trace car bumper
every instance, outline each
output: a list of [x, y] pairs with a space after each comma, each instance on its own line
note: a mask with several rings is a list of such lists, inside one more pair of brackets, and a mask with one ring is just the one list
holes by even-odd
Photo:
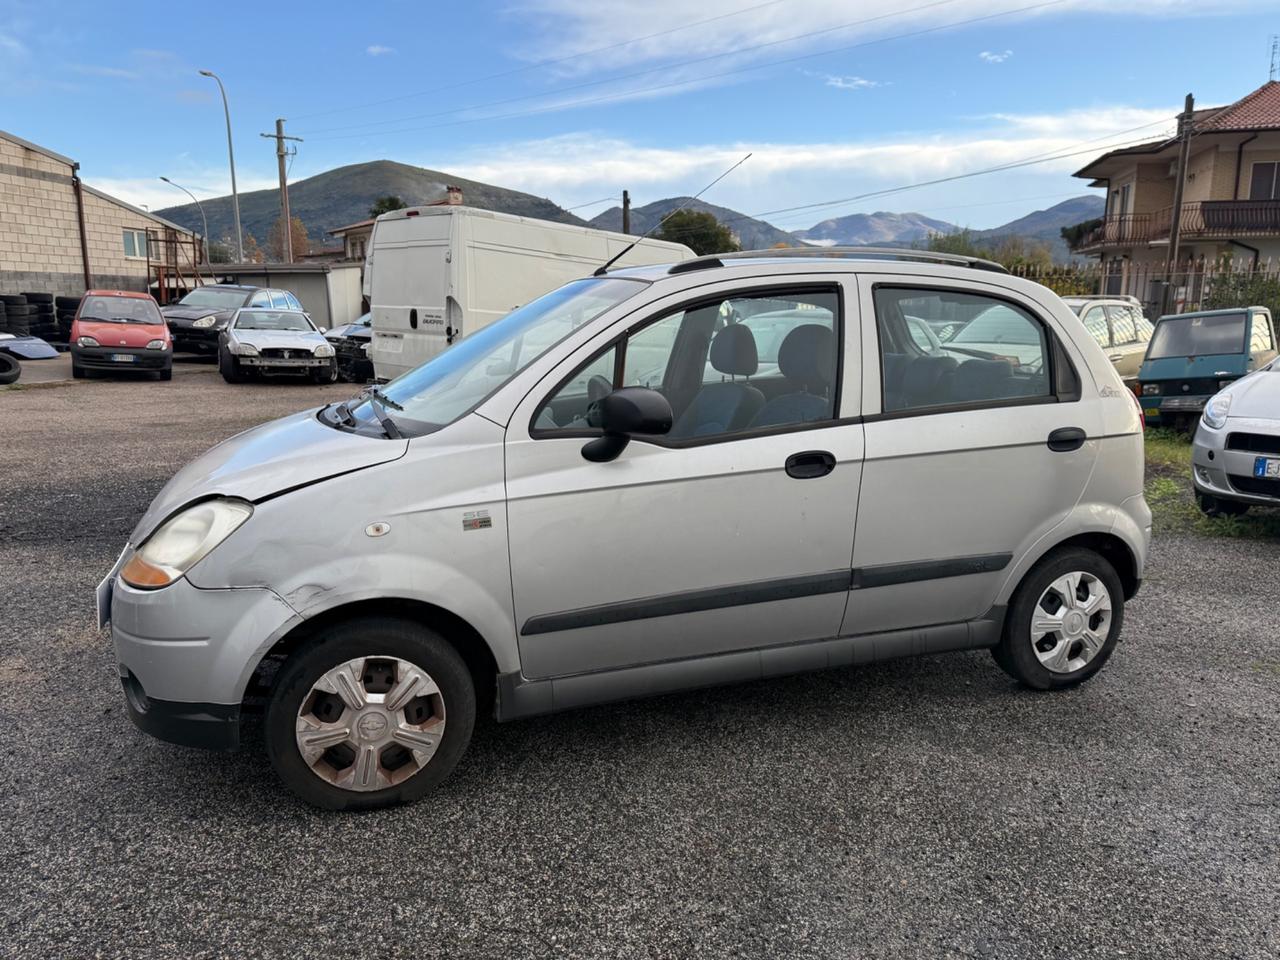
[[160, 590], [137, 590], [117, 579], [118, 564], [99, 589], [99, 604], [109, 610], [110, 627], [118, 666], [132, 720], [144, 731], [170, 742], [232, 750], [237, 745], [240, 708], [246, 686], [263, 653], [282, 635], [302, 620], [275, 592], [265, 588], [201, 589], [182, 579]]
[[1256, 505], [1280, 506], [1280, 481], [1255, 478], [1255, 465], [1259, 456], [1280, 460], [1280, 454], [1226, 448], [1227, 436], [1232, 433], [1249, 433], [1280, 438], [1280, 420], [1229, 418], [1223, 430], [1210, 430], [1202, 423], [1197, 427], [1192, 446], [1192, 476], [1194, 489], [1199, 493], [1227, 500]]
[[1194, 416], [1200, 415], [1211, 396], [1190, 396], [1182, 395], [1169, 397], [1157, 396], [1143, 396], [1139, 398], [1145, 417], [1149, 422], [1167, 418]]
[[80, 367], [93, 369], [136, 370], [161, 370], [169, 368], [172, 362], [172, 353], [168, 350], [151, 350], [133, 347], [83, 347], [73, 344], [70, 348], [73, 360]]
[[174, 350], [184, 352], [217, 352], [221, 330], [213, 327], [207, 328], [198, 328], [174, 326], [170, 321], [170, 333], [173, 340]]
[[334, 364], [334, 358], [303, 358], [289, 359], [239, 355], [236, 359], [242, 368], [260, 370], [266, 372], [286, 372], [302, 373], [320, 369], [331, 368]]

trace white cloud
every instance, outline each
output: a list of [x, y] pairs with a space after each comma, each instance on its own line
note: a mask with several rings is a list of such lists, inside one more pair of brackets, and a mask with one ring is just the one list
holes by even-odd
[[376, 57], [391, 54], [395, 52], [393, 47], [382, 45], [374, 44], [366, 47], [366, 54]]
[[26, 48], [20, 41], [13, 37], [6, 34], [0, 33], [0, 50], [4, 51], [12, 55], [24, 55], [26, 52]]
[[137, 79], [141, 76], [137, 71], [120, 68], [87, 64], [70, 64], [69, 69], [73, 72], [84, 75], [112, 79]]
[[978, 58], [987, 63], [992, 64], [999, 64], [1004, 62], [1014, 55], [1012, 50], [1007, 49], [1001, 52], [982, 51], [978, 54]]
[[[159, 180], [159, 175], [170, 175], [202, 201], [228, 195], [231, 191], [228, 169], [184, 169], [177, 162], [171, 168], [159, 167], [153, 177], [126, 177], [122, 178], [93, 176], [91, 171], [86, 171], [85, 178], [88, 184], [128, 203], [154, 211], [191, 202], [189, 197], [178, 189]], [[275, 175], [257, 175], [237, 168], [237, 186], [240, 194], [276, 186], [278, 181]]]
[[836, 76], [828, 75], [824, 77], [826, 86], [847, 90], [855, 90], [875, 88], [886, 85], [879, 81], [875, 81], [856, 76]]

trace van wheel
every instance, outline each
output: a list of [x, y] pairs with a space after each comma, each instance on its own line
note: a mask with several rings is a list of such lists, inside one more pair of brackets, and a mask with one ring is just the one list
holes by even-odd
[[1001, 642], [992, 652], [1002, 669], [1027, 686], [1041, 690], [1058, 689], [1079, 684], [1101, 669], [1113, 651], [1123, 623], [1124, 593], [1118, 575], [1107, 560], [1090, 549], [1069, 548], [1051, 554], [1030, 571], [1019, 586], [1010, 605]]
[[439, 634], [414, 622], [384, 618], [369, 618], [335, 624], [285, 662], [266, 709], [264, 734], [268, 756], [284, 783], [306, 802], [330, 810], [373, 809], [414, 801], [444, 780], [455, 767], [469, 743], [475, 720], [475, 691], [469, 670], [457, 651]]
[[1249, 508], [1249, 504], [1219, 498], [1205, 494], [1197, 493], [1196, 498], [1199, 507], [1204, 514], [1213, 518], [1231, 516], [1239, 516], [1245, 514]]

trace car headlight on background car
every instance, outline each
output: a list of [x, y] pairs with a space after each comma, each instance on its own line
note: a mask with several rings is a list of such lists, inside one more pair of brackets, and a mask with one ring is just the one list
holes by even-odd
[[146, 344], [146, 349], [151, 350], [163, 350], [167, 348], [167, 342], [163, 339], [153, 339]]
[[1143, 395], [1160, 395], [1160, 388], [1159, 384], [1153, 383], [1146, 383], [1142, 385], [1142, 391]]
[[240, 356], [259, 356], [259, 351], [255, 346], [246, 343], [232, 342], [228, 348], [230, 353]]
[[320, 358], [332, 358], [335, 354], [334, 347], [327, 343], [316, 346], [313, 352], [315, 357]]
[[163, 524], [137, 549], [121, 571], [120, 576], [128, 585], [142, 589], [157, 589], [173, 583], [237, 529], [252, 515], [253, 507], [246, 501], [221, 498], [200, 502], [178, 513]]
[[217, 318], [213, 315], [209, 315], [198, 319], [193, 322], [192, 326], [196, 328], [206, 329], [212, 327], [216, 322]]
[[99, 342], [94, 338], [90, 336], [79, 336], [76, 342], [79, 347], [96, 347], [100, 346]]
[[1231, 394], [1220, 393], [1211, 398], [1205, 406], [1203, 413], [1203, 420], [1206, 425], [1214, 429], [1221, 429], [1226, 423], [1231, 402]]

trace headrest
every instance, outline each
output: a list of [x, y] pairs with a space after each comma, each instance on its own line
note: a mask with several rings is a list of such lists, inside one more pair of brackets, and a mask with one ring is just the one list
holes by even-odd
[[817, 324], [805, 324], [795, 328], [786, 335], [779, 349], [778, 356], [779, 369], [786, 378], [814, 391], [820, 390], [830, 385], [835, 370], [834, 335], [830, 328]]
[[921, 356], [910, 362], [904, 371], [901, 390], [910, 397], [919, 398], [927, 396], [935, 389], [942, 378], [947, 372], [956, 368], [957, 363], [952, 357], [939, 357]]
[[750, 376], [756, 373], [758, 366], [758, 356], [756, 343], [750, 329], [741, 324], [730, 324], [719, 331], [711, 341], [709, 359], [714, 369], [721, 373], [736, 376]]

